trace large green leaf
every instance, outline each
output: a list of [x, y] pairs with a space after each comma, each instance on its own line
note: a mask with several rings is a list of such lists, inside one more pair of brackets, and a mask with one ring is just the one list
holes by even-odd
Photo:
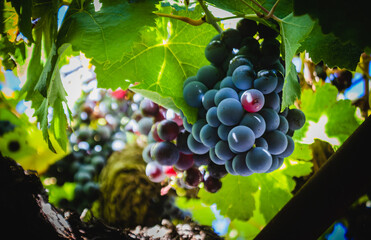
[[190, 211], [192, 215], [192, 220], [197, 221], [199, 224], [212, 226], [212, 221], [216, 219], [215, 216], [210, 207], [202, 203], [200, 199], [181, 197], [177, 197], [176, 200], [176, 206], [187, 211]]
[[[66, 102], [66, 93], [60, 78], [59, 68], [58, 67], [59, 57], [69, 45], [65, 44], [58, 49], [57, 48], [56, 44], [53, 44], [49, 56], [37, 82], [36, 86], [32, 89], [33, 84], [26, 84], [22, 91], [31, 94], [33, 103], [32, 107], [36, 109], [34, 116], [36, 116], [42, 130], [44, 139], [47, 141], [50, 149], [55, 153], [55, 149], [53, 146], [49, 136], [49, 124], [51, 124], [50, 130], [63, 150], [66, 151], [68, 138], [66, 133], [67, 123], [67, 119], [64, 111], [63, 102]], [[49, 106], [53, 108], [52, 120], [50, 122], [48, 118], [48, 113]], [[29, 74], [29, 82], [35, 81], [34, 76]], [[68, 112], [70, 112], [67, 105], [65, 105]]]
[[[204, 55], [204, 49], [209, 40], [217, 33], [210, 25], [206, 24], [195, 27], [181, 21], [160, 17], [156, 19], [156, 27], [149, 27], [142, 31], [140, 38], [134, 45], [132, 51], [125, 54], [120, 62], [115, 63], [112, 67], [108, 68], [101, 64], [96, 65], [96, 70], [99, 87], [110, 88], [115, 89], [119, 87], [126, 89], [132, 83], [140, 83], [131, 89], [138, 92], [160, 104], [172, 108], [181, 109], [190, 122], [195, 122], [197, 114], [197, 109], [188, 106], [184, 100], [182, 92], [183, 82], [189, 76], [194, 75], [201, 66], [209, 64]], [[197, 8], [193, 11], [180, 11], [172, 13], [195, 19], [202, 17], [201, 8]], [[162, 12], [171, 13], [171, 7], [162, 8]]]
[[300, 42], [304, 40], [308, 35], [314, 26], [314, 22], [307, 14], [296, 18], [292, 13], [281, 20], [280, 24], [280, 29], [282, 38], [282, 42], [285, 50], [284, 53], [286, 73], [282, 99], [282, 108], [288, 107], [298, 98], [300, 98], [300, 86], [298, 80], [296, 71], [294, 66], [292, 62], [293, 57], [297, 52], [300, 46]]
[[316, 23], [308, 38], [303, 41], [299, 50], [302, 51], [307, 51], [312, 60], [316, 63], [320, 62], [322, 60], [330, 67], [332, 68], [336, 66], [342, 68], [346, 68], [351, 70], [355, 70], [361, 53], [363, 52], [362, 49], [350, 42], [345, 43], [341, 41], [332, 33], [327, 34], [323, 34], [320, 26]]
[[137, 35], [140, 29], [146, 25], [153, 25], [153, 20], [155, 16], [152, 12], [155, 10], [155, 0], [135, 1], [111, 0], [104, 0], [100, 1], [101, 9], [96, 8], [92, 1], [86, 1], [82, 7], [78, 1], [74, 1], [69, 8], [62, 26], [59, 33], [58, 38], [59, 45], [64, 42], [71, 43], [74, 51], [82, 51], [88, 58], [92, 58], [95, 63], [104, 65], [106, 67], [111, 65], [120, 60], [125, 52], [130, 51], [133, 41], [137, 39]]
[[199, 196], [204, 203], [210, 204], [216, 203], [217, 207], [221, 212], [221, 214], [227, 216], [232, 219], [236, 218], [242, 220], [247, 220], [253, 216], [253, 212], [256, 206], [253, 194], [258, 190], [259, 184], [254, 176], [248, 177], [236, 176], [228, 175], [222, 179], [222, 188], [218, 192], [214, 193], [210, 193], [201, 188]]
[[[322, 117], [326, 117], [323, 128], [328, 137], [334, 138], [338, 139], [340, 144], [344, 142], [353, 132], [359, 125], [359, 120], [356, 116], [356, 107], [352, 105], [350, 100], [337, 100], [337, 94], [338, 92], [335, 86], [334, 86], [329, 83], [327, 83], [322, 86], [316, 84], [316, 90], [315, 92], [310, 89], [303, 89], [301, 101], [301, 110], [305, 113], [308, 126], [296, 131], [294, 137], [299, 140], [307, 135], [307, 131], [311, 131], [310, 125], [313, 125], [319, 122]], [[319, 136], [323, 132], [318, 132]]]

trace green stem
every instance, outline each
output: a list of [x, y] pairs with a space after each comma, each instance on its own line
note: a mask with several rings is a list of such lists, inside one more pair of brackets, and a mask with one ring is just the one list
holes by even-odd
[[[242, 0], [240, 0], [240, 1], [253, 10], [258, 17], [262, 18], [267, 19], [271, 18], [277, 21], [278, 22], [282, 22], [282, 19], [281, 19], [274, 15], [274, 12], [276, 7], [280, 0], [277, 0], [270, 11], [269, 11], [258, 2], [255, 0], [251, 0], [251, 2], [255, 4], [257, 6], [263, 11], [265, 12], [265, 14], [258, 11], [248, 3], [246, 1]], [[266, 14], [268, 15], [265, 15]]]
[[277, 21], [279, 22], [282, 21], [281, 19], [277, 18], [274, 14], [274, 12], [277, 6], [280, 1], [281, 0], [277, 0], [271, 9], [266, 17], [267, 19], [272, 18]]
[[199, 3], [205, 13], [206, 17], [206, 22], [210, 24], [220, 33], [223, 31], [222, 29], [217, 23], [216, 19], [213, 15], [208, 9], [204, 1], [202, 0], [198, 0]]
[[242, 0], [239, 0], [248, 7], [259, 17], [263, 17], [265, 15], [263, 14], [262, 13], [258, 11], [248, 3], [246, 1]]
[[241, 15], [237, 15], [221, 18], [216, 18], [214, 19], [218, 22], [225, 20], [233, 19], [238, 18], [257, 18], [256, 14], [239, 14]]

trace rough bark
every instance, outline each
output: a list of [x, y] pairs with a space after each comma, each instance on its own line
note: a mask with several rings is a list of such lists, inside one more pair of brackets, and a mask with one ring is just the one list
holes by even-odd
[[216, 240], [221, 239], [210, 227], [200, 225], [190, 221], [187, 223], [174, 225], [167, 221], [163, 221], [161, 225], [143, 228], [139, 226], [133, 230], [121, 228], [110, 227], [99, 220], [94, 218], [89, 222], [85, 222], [81, 221], [79, 215], [73, 212], [65, 212], [48, 203], [48, 196], [39, 178], [35, 172], [30, 171], [26, 171], [12, 159], [5, 157], [0, 154], [0, 212], [3, 220], [0, 226], [2, 236], [6, 236], [10, 239], [45, 239], [49, 240], [60, 239], [108, 240], [157, 239], [205, 239]]

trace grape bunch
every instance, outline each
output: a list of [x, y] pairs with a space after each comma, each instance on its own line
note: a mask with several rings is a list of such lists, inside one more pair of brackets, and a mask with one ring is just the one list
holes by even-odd
[[[171, 110], [168, 110], [148, 99], [144, 98], [140, 103], [138, 112], [133, 114], [133, 118], [137, 121], [138, 134], [147, 136], [147, 144], [142, 153], [143, 160], [147, 163], [146, 170], [146, 174], [151, 181], [159, 183], [168, 178], [176, 179], [171, 185], [181, 192], [181, 189], [195, 187], [202, 181], [202, 175], [198, 167], [203, 163], [196, 160], [189, 149], [186, 141], [188, 134], [184, 132], [183, 121], [179, 116]], [[191, 180], [190, 175], [195, 176]]]
[[[129, 92], [119, 90], [112, 92], [101, 89], [88, 89], [77, 102], [73, 109], [73, 126], [68, 133], [70, 145], [71, 153], [66, 156], [49, 167], [46, 176], [55, 178], [57, 185], [62, 186], [67, 182], [71, 182], [75, 183], [74, 194], [72, 201], [62, 197], [57, 204], [61, 207], [75, 210], [80, 213], [86, 208], [89, 208], [94, 201], [101, 195], [98, 179], [100, 173], [104, 167], [109, 156], [115, 151], [122, 150], [126, 144], [126, 139], [125, 128], [130, 117], [134, 112], [131, 108], [132, 100]], [[133, 104], [134, 109], [136, 104]]]
[[[281, 112], [281, 98], [285, 71], [280, 58], [280, 42], [276, 39], [278, 32], [263, 25], [247, 19], [243, 19], [237, 23], [237, 29], [228, 29], [212, 38], [205, 50], [205, 56], [211, 64], [201, 67], [195, 76], [191, 76], [184, 81], [183, 96], [187, 104], [192, 107], [198, 108], [198, 119], [192, 126], [184, 116], [183, 123], [186, 132], [182, 134], [191, 153], [211, 159], [207, 166], [210, 177], [205, 180], [205, 190], [217, 191], [221, 186], [220, 178], [224, 176], [227, 172], [234, 175], [248, 176], [254, 173], [269, 173], [279, 168], [283, 163], [283, 159], [291, 155], [294, 149], [293, 133], [304, 125], [305, 117], [302, 111], [298, 109], [286, 109]], [[175, 162], [164, 161], [164, 164], [175, 164]]]

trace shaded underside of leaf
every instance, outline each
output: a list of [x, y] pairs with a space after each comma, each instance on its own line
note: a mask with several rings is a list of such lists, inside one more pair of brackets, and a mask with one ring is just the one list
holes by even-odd
[[362, 49], [350, 42], [345, 43], [341, 41], [332, 33], [327, 34], [323, 34], [322, 30], [317, 22], [310, 34], [310, 37], [306, 38], [301, 44], [299, 51], [307, 51], [312, 60], [316, 63], [320, 62], [322, 60], [331, 68], [335, 67], [346, 68], [350, 70], [355, 70], [361, 54], [363, 52]]

